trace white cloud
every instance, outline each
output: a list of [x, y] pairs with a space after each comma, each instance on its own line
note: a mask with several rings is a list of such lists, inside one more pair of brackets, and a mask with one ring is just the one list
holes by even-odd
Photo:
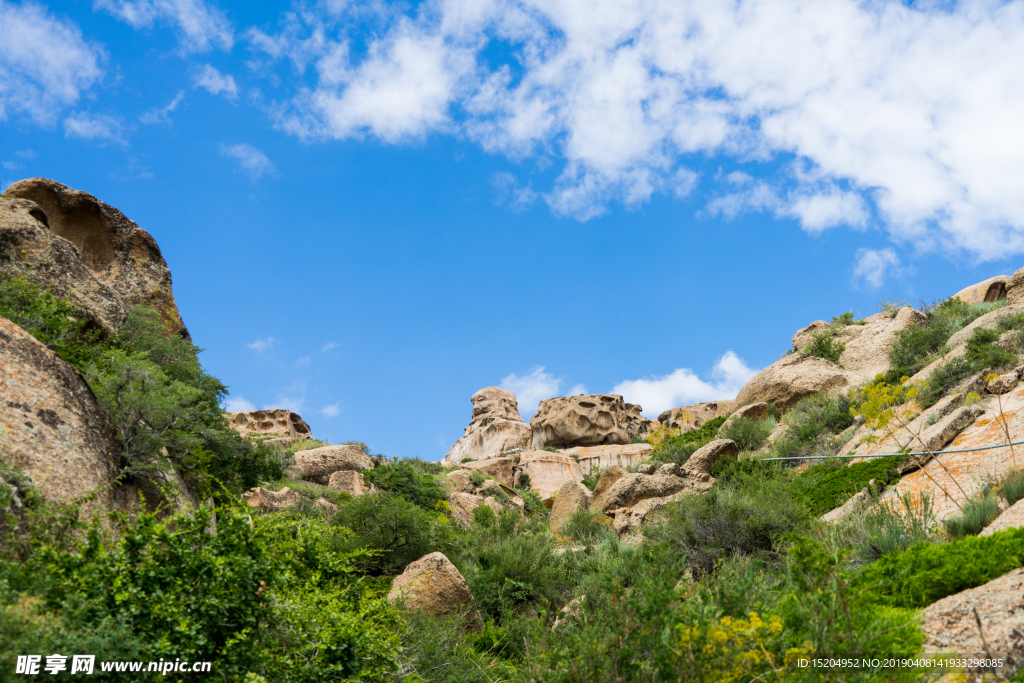
[[0, 0], [0, 122], [12, 115], [24, 115], [38, 123], [51, 125], [62, 108], [75, 104], [83, 91], [92, 87], [103, 75], [101, 64], [106, 57], [101, 48], [85, 41], [77, 24], [51, 16], [44, 6], [31, 2], [15, 4]]
[[239, 163], [243, 172], [255, 183], [265, 175], [276, 175], [276, 169], [268, 157], [249, 143], [242, 143], [230, 146], [221, 145], [220, 153], [225, 156], [236, 159]]
[[296, 360], [296, 364], [301, 366], [310, 364], [312, 359], [310, 354], [305, 356], [301, 357]]
[[570, 388], [567, 394], [569, 396], [574, 396], [584, 394], [588, 394], [586, 386], [582, 384], [577, 384]]
[[146, 125], [167, 124], [171, 123], [170, 117], [170, 113], [175, 111], [180, 104], [184, 99], [184, 91], [179, 91], [173, 100], [166, 106], [162, 108], [156, 108], [145, 113], [140, 117], [140, 121]]
[[110, 143], [123, 146], [128, 144], [124, 136], [124, 129], [120, 120], [112, 116], [106, 115], [95, 115], [85, 112], [74, 112], [64, 120], [65, 136], [104, 143]]
[[[432, 132], [452, 133], [476, 141], [483, 149], [517, 159], [554, 156], [562, 161], [561, 176], [548, 188], [532, 188], [555, 212], [585, 219], [602, 214], [612, 202], [638, 206], [656, 193], [687, 194], [695, 180], [689, 167], [709, 154], [733, 158], [764, 185], [736, 187], [721, 177], [721, 194], [708, 212], [729, 216], [745, 210], [767, 211], [779, 218], [794, 218], [810, 233], [843, 224], [860, 229], [875, 220], [895, 238], [923, 249], [963, 249], [984, 260], [1024, 252], [1024, 139], [1018, 124], [1024, 101], [1024, 33], [1024, 11], [1020, 2], [939, 3], [779, 0], [725, 3], [690, 0], [527, 4], [512, 0], [426, 0], [403, 11], [392, 5], [340, 4], [333, 9], [292, 14], [280, 36], [250, 32], [253, 49], [271, 59], [292, 59], [299, 83], [290, 101], [276, 112], [279, 127], [304, 138], [339, 139], [372, 135], [390, 143], [417, 140]], [[366, 50], [348, 48], [365, 26], [373, 23], [372, 37]]]
[[680, 368], [667, 375], [620, 382], [613, 388], [612, 393], [621, 394], [627, 402], [640, 404], [646, 417], [655, 418], [665, 410], [702, 401], [732, 399], [757, 371], [748, 367], [734, 352], [728, 351], [716, 363], [711, 373], [713, 382], [702, 381], [690, 368]]
[[225, 406], [225, 410], [234, 412], [241, 411], [247, 411], [256, 409], [255, 405], [240, 396], [236, 397], [232, 397], [227, 400]]
[[286, 395], [280, 395], [274, 403], [265, 405], [263, 410], [286, 409], [293, 412], [300, 413], [304, 407], [306, 398]]
[[527, 422], [536, 411], [541, 400], [557, 396], [561, 385], [561, 380], [545, 372], [545, 367], [536, 367], [528, 374], [520, 377], [513, 373], [503, 378], [499, 386], [504, 389], [511, 391], [516, 395], [518, 407], [521, 415]]
[[274, 347], [276, 340], [272, 337], [268, 337], [264, 339], [258, 339], [251, 343], [246, 344], [247, 347], [259, 353], [261, 353]]
[[320, 411], [323, 415], [330, 417], [334, 417], [338, 415], [341, 411], [340, 406], [341, 401], [339, 401], [334, 404], [329, 404], [324, 406]]
[[326, 352], [338, 348], [339, 344], [333, 341], [327, 343], [321, 348], [321, 352]]
[[202, 0], [95, 0], [94, 9], [105, 11], [136, 28], [149, 28], [159, 22], [168, 22], [174, 25], [179, 34], [182, 48], [186, 51], [195, 52], [205, 51], [215, 46], [229, 51], [234, 42], [233, 29], [224, 12], [214, 8]]
[[893, 249], [889, 248], [878, 250], [864, 248], [857, 250], [853, 276], [855, 281], [862, 280], [872, 288], [877, 289], [884, 283], [887, 274], [898, 269], [900, 265], [900, 261]]
[[206, 64], [202, 68], [194, 77], [194, 84], [207, 90], [210, 94], [215, 95], [222, 93], [229, 99], [235, 99], [238, 93], [238, 89], [234, 78], [229, 74], [222, 74], [212, 65]]

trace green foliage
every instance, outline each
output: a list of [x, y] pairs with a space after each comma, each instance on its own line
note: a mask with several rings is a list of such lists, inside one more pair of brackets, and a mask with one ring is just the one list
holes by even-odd
[[1010, 507], [1024, 497], [1024, 471], [1014, 471], [1007, 474], [1001, 483], [999, 493], [1007, 502]]
[[872, 562], [884, 555], [905, 550], [919, 543], [934, 540], [935, 522], [930, 498], [922, 493], [916, 500], [908, 493], [894, 502], [877, 504], [852, 520], [853, 532], [851, 540], [863, 561]]
[[492, 508], [487, 505], [481, 505], [473, 509], [472, 514], [472, 523], [475, 528], [486, 529], [493, 527], [497, 519], [497, 516]]
[[778, 423], [775, 419], [771, 418], [756, 420], [744, 417], [738, 417], [720, 430], [719, 438], [732, 439], [741, 451], [751, 451], [756, 450], [763, 444], [776, 428]]
[[391, 464], [382, 464], [375, 468], [364, 473], [365, 480], [381, 489], [403, 497], [425, 510], [433, 511], [438, 501], [446, 499], [446, 491], [430, 474], [421, 473], [413, 463], [404, 459]]
[[894, 607], [917, 608], [926, 606], [942, 598], [983, 584], [1021, 566], [1024, 561], [1024, 529], [1011, 529], [986, 536], [971, 536], [944, 544], [919, 543], [904, 552], [888, 554], [863, 569], [856, 579], [856, 584], [871, 592], [874, 600], [881, 604]]
[[852, 311], [847, 311], [838, 316], [833, 316], [830, 322], [831, 325], [839, 325], [846, 326], [856, 324], [863, 321], [856, 321]]
[[899, 458], [872, 458], [865, 461], [849, 465], [840, 459], [834, 462], [825, 461], [809, 468], [795, 478], [796, 498], [805, 504], [812, 515], [820, 516], [840, 506], [852, 496], [865, 488], [872, 479], [882, 486], [897, 482], [900, 477], [898, 468]]
[[607, 523], [603, 523], [598, 519], [600, 515], [582, 508], [575, 511], [562, 525], [559, 531], [563, 535], [587, 545], [593, 545], [610, 539], [616, 536], [615, 532]]
[[457, 614], [442, 618], [435, 618], [421, 612], [416, 612], [408, 615], [408, 626], [402, 636], [403, 660], [404, 669], [415, 674], [426, 683], [492, 683], [513, 678], [516, 668], [493, 655], [503, 652], [509, 636], [504, 631], [488, 623], [483, 633], [476, 635], [467, 634], [463, 614]]
[[995, 344], [1001, 334], [997, 329], [978, 328], [966, 342], [966, 354], [962, 357], [952, 359], [929, 374], [926, 387], [919, 393], [918, 402], [925, 408], [933, 405], [960, 383], [972, 375], [986, 369], [996, 369], [1016, 363], [1017, 357]]
[[531, 490], [520, 490], [519, 492], [524, 500], [525, 511], [528, 516], [541, 519], [541, 521], [545, 521], [549, 518], [550, 512], [545, 506], [539, 494]]
[[800, 351], [802, 354], [821, 358], [839, 364], [840, 358], [846, 347], [845, 343], [836, 339], [830, 330], [817, 333], [812, 335], [812, 342]]
[[999, 514], [998, 503], [994, 495], [985, 495], [966, 502], [961, 513], [947, 518], [943, 520], [943, 526], [952, 538], [961, 539], [967, 536], [977, 535]]
[[691, 454], [717, 437], [718, 431], [728, 416], [721, 416], [705, 422], [701, 427], [664, 440], [651, 452], [650, 457], [653, 462], [659, 464], [671, 462], [681, 464], [685, 462]]
[[802, 457], [835, 455], [843, 444], [836, 436], [854, 424], [854, 419], [850, 412], [851, 401], [847, 395], [831, 396], [819, 394], [802, 399], [782, 417], [782, 421], [788, 428], [786, 434], [775, 442], [774, 449], [778, 457], [786, 457], [797, 458]]
[[478, 487], [482, 485], [486, 480], [486, 478], [482, 472], [478, 471], [472, 471], [470, 474], [470, 481], [473, 485]]
[[528, 491], [531, 489], [531, 481], [529, 475], [524, 473], [520, 473], [518, 477], [517, 485], [517, 489]]

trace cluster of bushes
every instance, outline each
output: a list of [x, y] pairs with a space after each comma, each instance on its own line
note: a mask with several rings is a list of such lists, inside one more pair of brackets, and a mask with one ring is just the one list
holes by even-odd
[[699, 428], [664, 439], [655, 447], [650, 456], [653, 462], [661, 464], [670, 462], [680, 464], [684, 463], [693, 452], [717, 438], [719, 429], [728, 417], [722, 416], [707, 421]]
[[802, 399], [782, 417], [782, 422], [787, 428], [785, 434], [775, 442], [774, 447], [777, 457], [797, 458], [802, 457], [835, 455], [844, 443], [836, 437], [854, 424], [854, 419], [850, 411], [850, 399], [846, 396], [833, 396], [819, 394]]

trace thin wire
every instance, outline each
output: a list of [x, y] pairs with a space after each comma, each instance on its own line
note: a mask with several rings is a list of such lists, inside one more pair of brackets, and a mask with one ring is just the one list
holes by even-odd
[[966, 449], [928, 452], [899, 453], [870, 455], [872, 454], [858, 455], [854, 454], [848, 455], [824, 456], [791, 457], [779, 458], [762, 458], [758, 460], [766, 461], [803, 460], [831, 459], [854, 458], [872, 458], [920, 455], [936, 456], [946, 454], [970, 452], [1000, 448], [1005, 448], [1011, 446], [1024, 445], [1024, 441], [1005, 444]]

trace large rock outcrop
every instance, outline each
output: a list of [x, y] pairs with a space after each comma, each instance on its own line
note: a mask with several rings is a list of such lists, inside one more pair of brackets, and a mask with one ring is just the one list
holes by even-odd
[[560, 533], [563, 524], [569, 520], [576, 511], [589, 509], [593, 494], [581, 483], [570, 479], [559, 488], [555, 497], [551, 511], [550, 520], [550, 528], [553, 533]]
[[1009, 278], [1006, 283], [1006, 296], [1009, 305], [1024, 305], [1024, 267], [1014, 272]]
[[482, 627], [483, 622], [472, 594], [464, 578], [458, 570], [443, 553], [434, 552], [408, 565], [401, 575], [395, 578], [387, 598], [392, 603], [402, 601], [405, 607], [414, 610], [421, 610], [436, 617], [465, 612], [466, 616], [466, 625], [470, 630], [477, 631]]
[[608, 467], [617, 466], [628, 468], [636, 466], [649, 456], [654, 447], [647, 443], [630, 443], [632, 444], [580, 447], [575, 447], [560, 451], [577, 461], [584, 476], [588, 476], [596, 469], [603, 469]]
[[621, 395], [605, 394], [553, 398], [541, 401], [537, 412], [531, 419], [533, 450], [541, 450], [547, 447], [565, 448], [614, 444], [628, 444], [632, 438], [646, 434], [653, 428], [654, 423], [641, 415], [641, 406], [626, 403]]
[[1010, 277], [1003, 275], [999, 275], [963, 289], [953, 296], [968, 304], [975, 304], [989, 302], [993, 302], [1007, 298], [1007, 287]]
[[531, 427], [521, 418], [514, 393], [497, 387], [486, 387], [476, 392], [471, 399], [473, 406], [471, 420], [464, 433], [453, 445], [443, 462], [447, 466], [457, 465], [467, 458], [480, 458], [519, 448], [529, 448], [531, 441]]
[[266, 511], [280, 511], [299, 504], [302, 499], [302, 495], [286, 486], [277, 492], [261, 487], [257, 487], [246, 494], [246, 501], [248, 506]]
[[510, 457], [498, 457], [462, 464], [461, 469], [472, 472], [477, 471], [486, 476], [491, 477], [509, 487], [515, 486], [514, 477], [514, 469], [518, 459]]
[[550, 506], [552, 496], [565, 482], [571, 480], [580, 481], [584, 478], [579, 465], [573, 458], [562, 454], [545, 451], [527, 451], [520, 454], [520, 460], [514, 471], [514, 476], [517, 484], [520, 474], [529, 477], [531, 490], [537, 493], [546, 504]]
[[373, 460], [359, 447], [352, 445], [334, 445], [301, 451], [295, 453], [295, 467], [299, 476], [306, 480], [327, 485], [332, 474], [339, 471], [354, 471], [363, 472], [374, 468]]
[[284, 437], [289, 437], [295, 439], [311, 439], [312, 435], [309, 426], [298, 414], [285, 409], [269, 409], [232, 412], [225, 412], [230, 424], [235, 430], [244, 435], [260, 435]]
[[6, 199], [0, 199], [0, 271], [15, 276], [22, 275], [35, 284], [49, 288], [60, 297], [70, 297], [71, 303], [96, 324], [108, 332], [114, 332], [126, 318], [132, 306], [142, 304], [158, 309], [167, 328], [189, 337], [172, 294], [171, 274], [154, 238], [116, 209], [84, 192], [74, 190], [52, 180], [34, 178], [15, 183], [5, 190]]
[[691, 405], [678, 407], [662, 412], [658, 417], [658, 421], [662, 426], [683, 431], [688, 431], [698, 428], [710, 420], [728, 414], [733, 408], [733, 400], [719, 400], [715, 401], [696, 403]]
[[4, 431], [0, 440], [0, 457], [4, 464], [24, 471], [44, 497], [51, 502], [66, 503], [95, 490], [99, 491], [96, 502], [85, 509], [107, 510], [113, 508], [117, 498], [114, 483], [121, 469], [121, 454], [113, 426], [79, 372], [21, 328], [4, 318], [0, 318], [0, 427]]
[[627, 474], [616, 481], [605, 491], [594, 498], [591, 504], [591, 509], [597, 512], [602, 512], [606, 514], [613, 513], [616, 509], [632, 507], [645, 499], [666, 497], [687, 487], [687, 483], [683, 478], [659, 471], [652, 475], [636, 473], [632, 474]]
[[734, 402], [735, 407], [761, 402], [771, 403], [784, 410], [791, 407], [804, 397], [847, 386], [848, 380], [842, 368], [828, 360], [793, 352], [762, 370], [749, 381], [738, 394]]

